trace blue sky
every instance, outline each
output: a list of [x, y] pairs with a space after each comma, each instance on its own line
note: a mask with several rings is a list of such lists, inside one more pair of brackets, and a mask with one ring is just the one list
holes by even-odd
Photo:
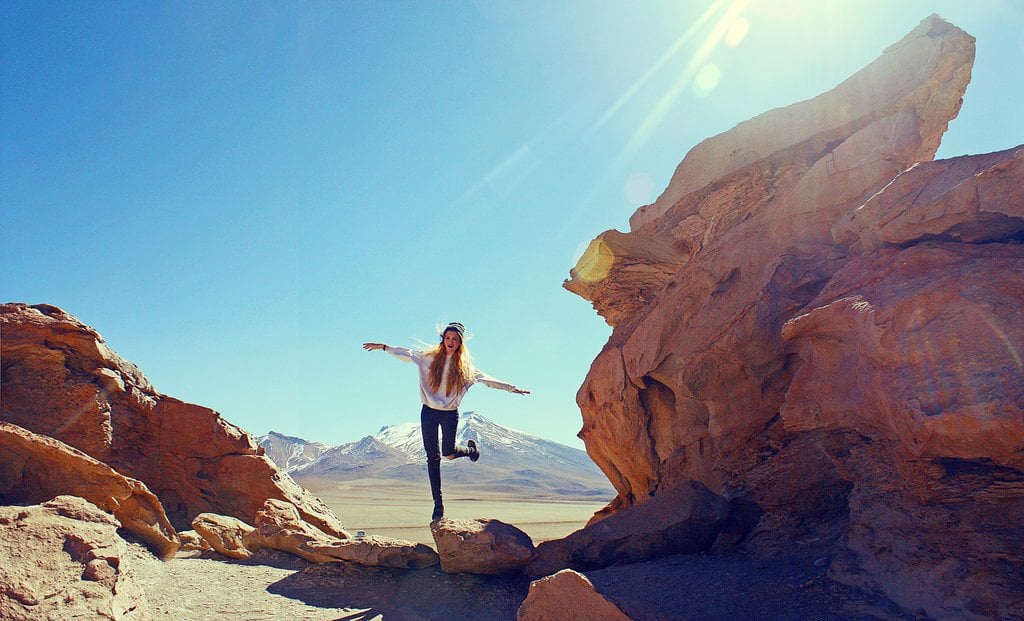
[[414, 366], [359, 347], [367, 339], [408, 346], [435, 340], [435, 325], [458, 319], [470, 327], [472, 353], [484, 371], [534, 391], [523, 397], [476, 386], [462, 405], [500, 423], [582, 448], [575, 394], [610, 330], [585, 301], [560, 288], [576, 258], [595, 235], [611, 227], [626, 231], [633, 210], [655, 199], [691, 146], [763, 111], [816, 96], [870, 62], [929, 15], [936, 12], [978, 38], [976, 66], [959, 118], [951, 123], [938, 157], [1002, 150], [1023, 142], [1024, 3], [1002, 0], [623, 2], [562, 1], [196, 2], [6, 2], [0, 3], [0, 300], [56, 304], [98, 329], [112, 349], [139, 365], [160, 392], [217, 409], [230, 421], [257, 435], [271, 430], [332, 444], [355, 440], [387, 424], [417, 420], [418, 398]]

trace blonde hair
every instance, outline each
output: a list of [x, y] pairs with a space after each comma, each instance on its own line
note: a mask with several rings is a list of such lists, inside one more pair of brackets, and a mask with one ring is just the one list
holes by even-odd
[[443, 339], [444, 334], [450, 331], [459, 333], [459, 345], [452, 357], [453, 358], [449, 371], [445, 388], [445, 395], [454, 395], [468, 386], [474, 373], [472, 361], [469, 351], [465, 343], [465, 336], [457, 330], [450, 328], [442, 332], [442, 341], [430, 352], [434, 357], [430, 365], [428, 373], [428, 379], [431, 389], [436, 392], [440, 387], [447, 356], [445, 350]]

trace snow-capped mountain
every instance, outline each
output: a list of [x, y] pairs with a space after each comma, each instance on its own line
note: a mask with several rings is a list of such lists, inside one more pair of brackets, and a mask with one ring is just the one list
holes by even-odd
[[[499, 425], [474, 412], [461, 413], [456, 443], [463, 445], [471, 438], [476, 442], [482, 454], [478, 462], [462, 459], [442, 464], [442, 475], [446, 488], [450, 485], [483, 491], [540, 497], [611, 498], [614, 492], [609, 482], [584, 451]], [[378, 433], [355, 442], [332, 447], [274, 433], [257, 438], [269, 457], [301, 483], [303, 479], [350, 481], [366, 479], [403, 480], [417, 483], [425, 482], [425, 456], [418, 422], [384, 426]], [[288, 458], [284, 466], [276, 459], [277, 454]]]
[[324, 452], [331, 448], [327, 445], [315, 442], [310, 442], [300, 438], [285, 435], [271, 431], [269, 434], [256, 438], [257, 443], [264, 448], [266, 455], [280, 468], [286, 471], [290, 471], [307, 465], [318, 458]]

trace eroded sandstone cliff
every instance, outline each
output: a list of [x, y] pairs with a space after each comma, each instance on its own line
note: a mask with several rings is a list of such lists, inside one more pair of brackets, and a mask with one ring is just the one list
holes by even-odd
[[819, 97], [760, 115], [692, 148], [660, 198], [633, 215], [630, 232], [609, 231], [595, 239], [564, 286], [589, 300], [614, 329], [578, 393], [587, 450], [619, 491], [608, 512], [638, 504], [683, 480], [697, 480], [730, 499], [755, 505], [762, 519], [746, 541], [747, 549], [767, 555], [803, 541], [832, 542], [837, 548], [830, 572], [841, 580], [883, 590], [899, 604], [934, 615], [1024, 615], [1024, 311], [1024, 148], [931, 163], [943, 133], [960, 108], [974, 58], [974, 38], [933, 15], [862, 71]]

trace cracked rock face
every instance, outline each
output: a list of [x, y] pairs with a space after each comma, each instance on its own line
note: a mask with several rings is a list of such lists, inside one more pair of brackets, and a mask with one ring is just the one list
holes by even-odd
[[974, 38], [933, 15], [867, 67], [822, 96], [762, 114], [692, 148], [660, 198], [631, 218], [631, 231], [602, 233], [574, 269], [566, 288], [586, 298], [615, 329], [578, 393], [586, 448], [619, 492], [608, 513], [639, 503], [682, 480], [698, 480], [717, 493], [755, 503], [764, 513], [746, 546], [766, 555], [800, 541], [831, 542], [844, 550], [830, 570], [839, 579], [881, 589], [912, 611], [922, 607], [930, 614], [1011, 614], [1007, 602], [1024, 601], [1024, 361], [1024, 245], [1024, 149], [931, 162], [942, 134], [959, 110], [974, 59]]

